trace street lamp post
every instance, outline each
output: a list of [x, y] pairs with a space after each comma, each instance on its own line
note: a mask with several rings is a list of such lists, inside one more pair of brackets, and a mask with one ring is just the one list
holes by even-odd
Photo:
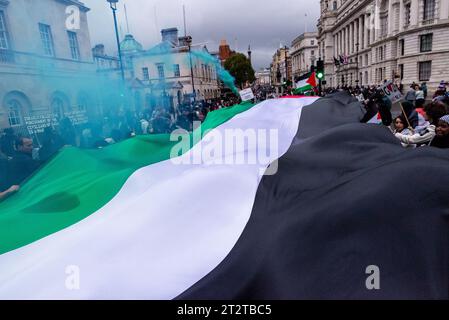
[[119, 37], [117, 19], [116, 13], [117, 9], [117, 4], [120, 0], [107, 0], [107, 2], [109, 2], [111, 10], [112, 10], [113, 14], [115, 30], [117, 45], [118, 49], [119, 61], [121, 73], [121, 78], [124, 84], [125, 80], [125, 77], [123, 65], [122, 56], [120, 45], [120, 41]]
[[189, 56], [191, 76], [192, 85], [193, 95], [194, 102], [196, 102], [196, 93], [194, 79], [193, 66], [192, 62], [191, 51], [192, 38], [193, 37], [189, 36], [186, 38], [187, 46], [188, 44]]
[[286, 85], [285, 83], [286, 90], [288, 87], [288, 78], [289, 80], [288, 73], [288, 62], [287, 51], [287, 47], [286, 45], [284, 49], [285, 65], [285, 70], [286, 76], [285, 74], [285, 79]]
[[360, 45], [357, 41], [356, 46], [356, 52], [357, 56], [356, 63], [357, 61], [356, 72], [356, 86], [358, 86], [359, 82], [359, 45]]

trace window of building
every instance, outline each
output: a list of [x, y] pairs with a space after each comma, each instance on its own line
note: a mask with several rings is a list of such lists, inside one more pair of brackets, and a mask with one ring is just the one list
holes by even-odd
[[337, 10], [337, 1], [334, 1], [333, 4], [332, 10], [333, 8], [333, 10]]
[[79, 45], [76, 33], [71, 31], [67, 31], [68, 35], [70, 48], [71, 52], [72, 59], [76, 60], [80, 60], [80, 52]]
[[424, 23], [432, 22], [435, 16], [435, 0], [424, 0], [424, 6], [423, 19]]
[[427, 34], [425, 35], [421, 35], [420, 38], [420, 52], [427, 52], [432, 51], [433, 34]]
[[313, 56], [315, 55], [315, 51], [313, 49], [311, 52], [312, 57]]
[[143, 67], [145, 68], [142, 68], [143, 79], [148, 81], [150, 77], [149, 76], [149, 69], [147, 67]]
[[410, 25], [411, 11], [411, 3], [408, 3], [404, 5], [405, 18], [404, 21], [404, 27], [408, 27]]
[[400, 39], [399, 42], [400, 57], [401, 55], [402, 57], [405, 53], [405, 41], [404, 39]]
[[22, 123], [21, 111], [22, 107], [19, 101], [12, 99], [7, 103], [8, 111], [8, 118], [10, 126], [20, 126]]
[[399, 30], [399, 26], [400, 8], [399, 3], [393, 5], [394, 17], [394, 29], [395, 31]]
[[400, 64], [399, 67], [399, 73], [400, 79], [403, 79], [404, 77], [404, 64]]
[[59, 98], [54, 98], [52, 102], [51, 107], [53, 113], [58, 119], [62, 119], [64, 116], [64, 102]]
[[311, 44], [312, 46], [315, 45], [315, 41], [313, 40], [311, 40]]
[[49, 56], [53, 56], [55, 55], [54, 48], [54, 44], [50, 26], [45, 24], [39, 23], [39, 29], [42, 43], [44, 51], [44, 54]]
[[176, 77], [180, 77], [180, 68], [179, 64], [175, 64], [174, 67], [174, 76]]
[[165, 77], [164, 64], [160, 63], [158, 64], [156, 64], [158, 72], [159, 79], [164, 79]]
[[78, 111], [85, 112], [87, 111], [87, 108], [89, 104], [88, 102], [89, 100], [87, 96], [83, 94], [81, 95], [80, 96], [79, 94], [77, 103], [78, 107]]
[[0, 49], [7, 49], [9, 48], [8, 39], [8, 35], [6, 26], [6, 22], [4, 12], [0, 10]]
[[[371, 31], [369, 28], [367, 31], [367, 35], [368, 45], [372, 44], [371, 43]], [[368, 19], [370, 19], [369, 16]]]
[[381, 37], [383, 37], [387, 36], [388, 32], [388, 16], [383, 16], [380, 21], [381, 27]]
[[431, 61], [428, 61], [424, 62], [419, 62], [419, 81], [429, 81], [431, 77], [431, 66], [432, 62]]

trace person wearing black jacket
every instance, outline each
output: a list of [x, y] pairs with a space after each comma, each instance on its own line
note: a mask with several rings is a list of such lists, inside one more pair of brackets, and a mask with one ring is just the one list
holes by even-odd
[[0, 150], [0, 192], [2, 192], [6, 190], [6, 189], [10, 187], [9, 183], [8, 172], [8, 159], [6, 155], [4, 155]]
[[49, 159], [59, 151], [63, 146], [64, 145], [63, 140], [56, 132], [52, 127], [48, 127], [44, 129], [44, 135], [43, 137], [42, 146], [39, 151], [39, 159], [42, 161], [46, 161]]
[[12, 128], [8, 128], [4, 129], [3, 134], [0, 138], [0, 151], [7, 156], [11, 157], [14, 155], [15, 151], [14, 144], [17, 137], [16, 137]]
[[372, 93], [368, 98], [366, 105], [367, 112], [360, 122], [365, 123], [369, 121], [379, 113], [381, 117], [382, 122], [385, 126], [389, 126], [392, 124], [393, 120], [391, 112], [391, 107], [392, 105], [390, 100], [384, 95], [382, 90], [378, 89]]
[[9, 162], [9, 168], [11, 177], [10, 184], [13, 185], [19, 185], [26, 179], [34, 173], [40, 166], [40, 162], [33, 159], [32, 155], [33, 149], [33, 139], [22, 137], [16, 140], [16, 151], [13, 157]]

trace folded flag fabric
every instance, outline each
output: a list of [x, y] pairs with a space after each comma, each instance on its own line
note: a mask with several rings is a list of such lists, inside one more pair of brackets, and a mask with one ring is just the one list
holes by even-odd
[[[260, 179], [267, 167], [288, 149], [297, 130], [302, 107], [314, 102], [316, 98], [270, 100], [255, 106], [246, 104], [211, 113], [201, 129], [203, 133], [209, 131], [196, 145], [179, 158], [194, 159], [195, 153], [222, 143], [217, 137], [237, 129], [243, 132], [250, 130], [278, 130], [278, 144], [274, 153], [264, 149], [264, 145], [237, 145], [218, 156], [224, 163], [208, 163], [208, 159], [200, 159], [198, 163], [176, 164], [170, 158], [170, 152], [176, 143], [170, 141], [168, 136], [147, 136], [135, 138], [101, 150], [87, 151], [71, 148], [63, 151], [23, 186], [22, 191], [0, 204], [0, 299], [171, 299], [180, 294], [206, 275], [222, 261], [235, 244], [249, 218]], [[73, 267], [80, 272], [80, 290], [68, 290], [65, 281]], [[259, 153], [268, 157], [264, 163], [238, 163], [228, 160], [241, 155], [249, 159]], [[271, 141], [265, 148], [271, 148]]]
[[[433, 148], [406, 149], [401, 147], [388, 128], [382, 126], [358, 123], [359, 103], [347, 101], [347, 97], [339, 95], [321, 100], [303, 110], [297, 135], [289, 149], [279, 160], [279, 170], [276, 175], [264, 177], [259, 185], [250, 219], [234, 249], [216, 269], [177, 299], [400, 299], [449, 299], [449, 270], [447, 263], [449, 257], [448, 226], [449, 202], [448, 192], [449, 178], [449, 151]], [[378, 276], [378, 284], [373, 288], [372, 275]]]
[[[339, 93], [325, 98], [294, 98], [269, 100], [254, 106], [244, 105], [210, 114], [204, 125], [210, 132], [198, 135], [197, 143], [177, 158], [168, 159], [175, 143], [164, 137], [139, 137], [102, 150], [87, 152], [67, 148], [25, 184], [24, 191], [0, 204], [0, 299], [347, 299], [448, 298], [449, 286], [447, 219], [449, 200], [447, 194], [449, 157], [447, 151], [429, 148], [403, 149], [388, 129], [381, 126], [359, 123], [364, 114], [360, 103], [348, 95]], [[241, 132], [276, 130], [278, 145], [243, 143], [217, 154], [222, 163], [213, 161], [212, 156], [191, 162], [195, 155], [221, 143], [219, 138], [237, 129]], [[379, 271], [379, 289], [369, 288], [367, 270], [375, 265]], [[265, 163], [234, 162], [236, 156], [250, 157], [256, 154], [265, 154]], [[77, 286], [69, 285], [73, 270], [78, 274]], [[278, 170], [262, 176], [273, 168]], [[81, 164], [85, 170], [76, 171]]]

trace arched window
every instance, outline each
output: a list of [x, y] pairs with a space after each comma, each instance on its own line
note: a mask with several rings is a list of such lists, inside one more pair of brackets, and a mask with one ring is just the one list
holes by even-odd
[[8, 117], [8, 121], [10, 126], [20, 126], [25, 125], [24, 116], [28, 115], [31, 111], [31, 103], [27, 96], [23, 93], [19, 91], [11, 91], [6, 94], [3, 100], [2, 106], [4, 111], [4, 115]]
[[68, 97], [63, 93], [59, 91], [56, 91], [52, 96], [50, 110], [57, 118], [59, 120], [63, 119], [65, 117], [65, 113], [69, 112], [72, 110], [71, 109]]
[[12, 99], [7, 102], [8, 112], [8, 118], [10, 126], [18, 126], [22, 125], [22, 106], [19, 101], [15, 99]]
[[64, 105], [63, 100], [57, 97], [52, 100], [51, 109], [52, 113], [59, 119], [62, 119], [64, 116]]
[[78, 94], [77, 101], [77, 105], [78, 111], [85, 112], [88, 110], [89, 103], [89, 99], [88, 95], [83, 92], [82, 92]]

